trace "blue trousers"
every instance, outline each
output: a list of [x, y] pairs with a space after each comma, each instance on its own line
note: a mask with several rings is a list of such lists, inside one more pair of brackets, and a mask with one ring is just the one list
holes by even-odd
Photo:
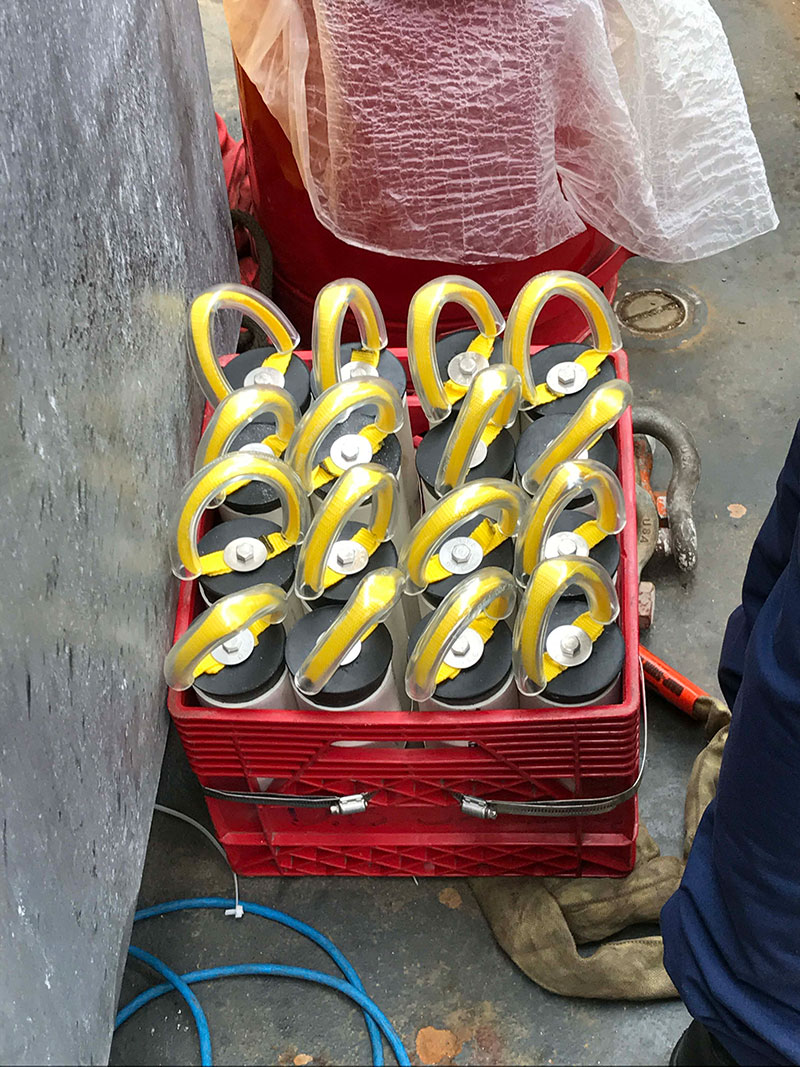
[[800, 423], [778, 481], [775, 500], [753, 548], [743, 585], [742, 602], [729, 619], [722, 650], [718, 679], [733, 714], [716, 796], [701, 821], [680, 887], [662, 910], [665, 965], [690, 1013], [706, 1026], [740, 1064], [800, 1064]]

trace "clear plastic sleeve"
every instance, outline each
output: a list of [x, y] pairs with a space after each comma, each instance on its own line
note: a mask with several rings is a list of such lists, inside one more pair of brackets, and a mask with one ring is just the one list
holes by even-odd
[[503, 479], [479, 479], [459, 487], [441, 499], [415, 524], [401, 549], [398, 564], [408, 577], [406, 592], [411, 595], [421, 594], [429, 583], [428, 572], [429, 566], [444, 542], [452, 536], [455, 529], [473, 516], [494, 516], [500, 530], [505, 537], [513, 537], [517, 531], [520, 519], [529, 502], [527, 496], [521, 488]]
[[254, 385], [239, 389], [223, 398], [218, 405], [201, 438], [195, 457], [195, 472], [213, 460], [227, 454], [232, 442], [241, 429], [263, 415], [273, 416], [276, 424], [274, 432], [265, 436], [265, 442], [278, 458], [283, 454], [290, 441], [299, 418], [299, 411], [296, 403], [290, 393], [284, 389], [276, 386]]
[[521, 477], [522, 487], [532, 496], [553, 468], [560, 463], [577, 458], [581, 452], [590, 449], [603, 433], [615, 425], [632, 400], [632, 392], [630, 384], [617, 378], [594, 389], [587, 398], [562, 432], [556, 437], [542, 454]]
[[251, 588], [244, 592], [230, 594], [222, 598], [197, 618], [173, 646], [165, 658], [164, 675], [168, 685], [173, 689], [185, 690], [191, 687], [206, 657], [225, 640], [246, 629], [253, 629], [255, 636], [269, 626], [282, 622], [286, 614], [287, 594], [274, 584], [265, 583]]
[[383, 379], [356, 379], [334, 384], [322, 393], [301, 418], [286, 454], [287, 461], [297, 473], [309, 493], [314, 489], [314, 470], [317, 464], [317, 456], [320, 444], [333, 426], [349, 417], [356, 410], [370, 406], [375, 410], [374, 426], [384, 435], [398, 432], [403, 424], [404, 414], [402, 401], [394, 387]]
[[315, 393], [319, 394], [341, 379], [341, 357], [340, 348], [343, 323], [348, 310], [352, 310], [359, 330], [362, 358], [376, 366], [381, 351], [389, 344], [383, 314], [374, 293], [363, 283], [354, 279], [347, 278], [329, 283], [318, 294], [315, 304], [312, 331], [312, 382]]
[[371, 517], [365, 532], [366, 546], [376, 546], [392, 537], [396, 519], [398, 486], [395, 476], [379, 465], [365, 464], [350, 469], [341, 476], [315, 515], [298, 555], [295, 580], [295, 591], [302, 600], [317, 599], [324, 591], [325, 574], [332, 548], [341, 535], [343, 528], [360, 505], [371, 497]]
[[198, 381], [209, 403], [214, 406], [233, 390], [219, 361], [214, 338], [214, 321], [217, 311], [224, 308], [238, 311], [261, 327], [277, 351], [266, 360], [267, 366], [271, 360], [287, 360], [301, 341], [298, 332], [285, 315], [271, 300], [255, 290], [237, 283], [229, 283], [212, 287], [195, 298], [189, 312], [187, 328], [187, 342]]
[[436, 357], [436, 335], [439, 316], [444, 305], [450, 302], [458, 303], [471, 314], [480, 333], [476, 343], [484, 350], [480, 352], [488, 359], [491, 354], [495, 338], [502, 333], [505, 323], [504, 317], [489, 293], [481, 285], [459, 276], [445, 276], [427, 283], [416, 292], [409, 307], [407, 341], [409, 368], [416, 393], [430, 426], [443, 420], [450, 412], [453, 403], [448, 397], [439, 369]]
[[547, 681], [545, 670], [545, 648], [550, 618], [557, 602], [566, 588], [572, 585], [578, 586], [587, 596], [590, 616], [599, 624], [609, 625], [616, 619], [619, 612], [619, 604], [613, 581], [601, 565], [590, 559], [557, 558], [541, 562], [534, 570], [521, 601], [513, 632], [513, 655], [515, 679], [520, 692], [527, 695], [535, 695], [546, 689]]
[[533, 570], [542, 559], [545, 546], [557, 519], [572, 499], [588, 491], [592, 493], [596, 509], [596, 518], [588, 520], [604, 535], [614, 535], [622, 530], [627, 520], [623, 490], [615, 474], [603, 464], [591, 460], [563, 462], [553, 469], [539, 488], [526, 511], [516, 543], [515, 560], [515, 575], [519, 584], [526, 585]]
[[311, 652], [299, 669], [295, 678], [295, 684], [299, 692], [307, 696], [313, 696], [322, 690], [342, 662], [390, 613], [401, 598], [405, 579], [397, 568], [388, 567], [375, 570], [364, 577], [333, 623], [317, 640]]
[[179, 580], [191, 580], [203, 573], [203, 562], [198, 550], [198, 528], [203, 512], [221, 496], [250, 481], [264, 482], [274, 488], [280, 499], [282, 512], [282, 538], [293, 545], [301, 541], [310, 522], [311, 510], [308, 498], [295, 472], [285, 462], [244, 452], [236, 452], [213, 461], [195, 473], [183, 489], [170, 533], [170, 552], [172, 571]]
[[483, 614], [493, 621], [505, 619], [513, 612], [516, 600], [516, 588], [512, 577], [508, 572], [496, 567], [487, 567], [466, 578], [447, 594], [432, 614], [409, 657], [405, 678], [406, 690], [410, 698], [419, 702], [427, 700], [434, 694], [438, 675], [447, 655], [465, 631]]
[[616, 316], [602, 291], [591, 281], [582, 275], [567, 271], [550, 271], [532, 278], [517, 295], [508, 318], [504, 340], [503, 359], [518, 370], [522, 379], [523, 406], [527, 408], [536, 405], [536, 384], [533, 379], [530, 356], [532, 333], [540, 313], [549, 299], [560, 295], [569, 299], [581, 308], [591, 329], [592, 345], [596, 352], [606, 354], [618, 351], [622, 346], [620, 330]]
[[502, 429], [513, 425], [518, 413], [521, 395], [521, 376], [516, 369], [506, 364], [498, 364], [484, 368], [473, 378], [444, 448], [435, 480], [435, 488], [440, 495], [444, 495], [462, 483], [468, 473], [476, 451], [481, 443], [488, 446]]

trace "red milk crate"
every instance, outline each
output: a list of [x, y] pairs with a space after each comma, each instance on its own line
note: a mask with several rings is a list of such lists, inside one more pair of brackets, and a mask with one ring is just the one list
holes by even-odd
[[[194, 772], [205, 789], [286, 796], [281, 807], [206, 797], [213, 824], [234, 870], [242, 875], [481, 876], [624, 876], [633, 868], [638, 820], [636, 795], [601, 813], [527, 815], [498, 812], [490, 819], [469, 814], [503, 802], [581, 801], [612, 796], [631, 789], [639, 775], [641, 690], [638, 650], [638, 579], [632, 420], [628, 410], [615, 428], [628, 521], [620, 536], [621, 557], [617, 581], [621, 607], [620, 622], [626, 644], [622, 702], [617, 705], [461, 712], [353, 712], [203, 708], [192, 703], [192, 691], [169, 693], [169, 709]], [[181, 583], [175, 632], [177, 641], [203, 607], [195, 582]], [[344, 815], [330, 810], [336, 798], [362, 796], [368, 801], [366, 810]], [[398, 748], [400, 742], [468, 740], [468, 747]], [[416, 397], [408, 394], [413, 432], [422, 433], [426, 426]], [[627, 358], [623, 351], [612, 356], [619, 378], [628, 379]], [[339, 747], [335, 741], [384, 742], [387, 747]], [[319, 807], [301, 806], [310, 798], [318, 798]], [[405, 352], [392, 349], [405, 362]]]

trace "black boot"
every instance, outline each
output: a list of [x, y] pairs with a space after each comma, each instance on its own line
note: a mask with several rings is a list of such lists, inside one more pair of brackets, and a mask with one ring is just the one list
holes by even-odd
[[720, 1042], [699, 1022], [694, 1019], [675, 1046], [670, 1059], [670, 1067], [736, 1067], [737, 1061], [732, 1058]]

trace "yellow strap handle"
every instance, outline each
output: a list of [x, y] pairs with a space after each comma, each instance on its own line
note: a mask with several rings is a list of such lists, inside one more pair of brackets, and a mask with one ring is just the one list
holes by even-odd
[[497, 623], [511, 614], [515, 605], [516, 591], [513, 579], [508, 572], [496, 567], [486, 567], [467, 577], [448, 593], [432, 614], [409, 657], [405, 678], [406, 689], [410, 698], [417, 701], [429, 700], [439, 683], [458, 674], [460, 670], [445, 663], [447, 655], [466, 629], [472, 627], [487, 641]]
[[528, 408], [556, 399], [559, 394], [551, 392], [546, 385], [537, 387], [533, 379], [530, 363], [531, 338], [538, 316], [548, 300], [557, 295], [565, 296], [581, 308], [591, 329], [593, 348], [583, 353], [577, 361], [585, 367], [590, 378], [594, 376], [608, 354], [619, 350], [622, 346], [621, 334], [616, 316], [602, 291], [586, 277], [570, 271], [551, 271], [536, 276], [525, 285], [516, 298], [509, 316], [504, 341], [504, 362], [512, 364], [522, 375], [523, 407]]
[[488, 447], [504, 427], [513, 425], [518, 413], [521, 394], [521, 376], [512, 366], [500, 364], [484, 368], [474, 377], [445, 446], [436, 475], [435, 488], [441, 497], [462, 483], [466, 477], [474, 454], [479, 444]]
[[287, 461], [295, 470], [308, 493], [341, 474], [342, 470], [328, 458], [319, 466], [316, 461], [320, 444], [335, 424], [342, 421], [358, 409], [369, 406], [376, 408], [375, 422], [358, 432], [370, 442], [374, 454], [383, 438], [400, 430], [404, 416], [402, 402], [395, 388], [388, 382], [381, 379], [355, 379], [334, 384], [320, 395], [300, 420], [286, 454]]
[[264, 364], [286, 374], [293, 350], [300, 344], [299, 334], [281, 310], [270, 300], [255, 290], [239, 284], [232, 283], [215, 286], [200, 294], [192, 303], [189, 314], [188, 333], [189, 347], [194, 359], [199, 382], [210, 404], [214, 406], [233, 390], [219, 361], [214, 342], [214, 320], [217, 311], [223, 308], [236, 310], [256, 322], [265, 332], [277, 351], [265, 359]]
[[579, 526], [575, 532], [585, 539], [591, 549], [606, 536], [617, 533], [625, 526], [626, 516], [624, 494], [616, 476], [606, 465], [590, 460], [575, 460], [559, 464], [551, 471], [531, 501], [523, 519], [516, 545], [515, 572], [519, 584], [526, 585], [530, 574], [543, 558], [546, 543], [552, 532], [555, 522], [572, 499], [588, 491], [592, 494], [597, 513], [596, 518], [588, 520]]
[[222, 399], [217, 407], [202, 436], [195, 457], [195, 471], [227, 453], [238, 432], [261, 415], [269, 415], [275, 418], [276, 428], [274, 433], [265, 435], [263, 443], [271, 448], [276, 457], [280, 457], [287, 447], [299, 418], [299, 412], [292, 395], [280, 387], [255, 385], [237, 390]]
[[184, 488], [170, 537], [170, 550], [173, 574], [181, 580], [189, 580], [203, 574], [220, 574], [232, 570], [224, 561], [222, 552], [213, 552], [200, 556], [197, 545], [198, 526], [203, 512], [220, 496], [228, 493], [245, 482], [254, 481], [264, 482], [275, 489], [280, 499], [282, 512], [282, 531], [267, 538], [268, 558], [287, 550], [302, 539], [310, 521], [310, 505], [300, 482], [293, 470], [285, 462], [244, 452], [236, 452], [214, 460], [195, 474]]
[[400, 552], [398, 566], [408, 575], [407, 594], [414, 595], [421, 593], [429, 584], [451, 574], [439, 562], [438, 553], [443, 543], [454, 535], [455, 530], [473, 516], [499, 514], [497, 519], [486, 518], [490, 528], [479, 536], [477, 530], [470, 535], [482, 544], [486, 553], [516, 533], [520, 518], [528, 504], [528, 499], [520, 487], [501, 479], [479, 479], [459, 487], [440, 500], [418, 520], [408, 536]]
[[348, 310], [352, 310], [359, 329], [361, 349], [354, 352], [351, 359], [357, 362], [365, 362], [376, 367], [382, 350], [388, 345], [388, 338], [383, 314], [372, 290], [358, 280], [346, 278], [329, 283], [319, 293], [315, 303], [312, 332], [312, 380], [315, 393], [320, 393], [341, 379], [341, 335], [344, 320]]
[[502, 313], [487, 291], [478, 284], [460, 276], [445, 276], [425, 284], [415, 293], [409, 308], [407, 338], [409, 367], [417, 396], [430, 425], [440, 422], [449, 414], [453, 403], [466, 393], [466, 387], [451, 381], [444, 385], [436, 358], [436, 333], [439, 316], [445, 304], [451, 301], [460, 304], [470, 313], [481, 333], [469, 346], [469, 350], [488, 359], [491, 355], [495, 339], [502, 333], [505, 323]]
[[565, 428], [521, 476], [522, 487], [532, 496], [548, 475], [559, 463], [574, 459], [582, 452], [591, 448], [603, 433], [616, 423], [632, 402], [632, 391], [629, 383], [616, 379], [594, 389], [571, 419]]
[[313, 649], [301, 666], [295, 678], [295, 685], [302, 694], [312, 696], [320, 692], [332, 677], [342, 661], [358, 643], [364, 641], [401, 599], [405, 578], [397, 568], [387, 567], [375, 570], [364, 577], [334, 622], [317, 640]]
[[230, 594], [222, 598], [196, 619], [174, 645], [165, 658], [164, 673], [168, 685], [173, 689], [186, 690], [193, 684], [195, 678], [204, 673], [215, 673], [223, 667], [210, 653], [231, 636], [249, 628], [255, 638], [268, 627], [282, 622], [286, 613], [287, 594], [275, 585], [264, 583], [240, 593]]
[[304, 600], [315, 599], [344, 576], [327, 566], [334, 543], [341, 538], [342, 530], [357, 508], [371, 497], [371, 513], [368, 526], [359, 530], [353, 539], [365, 548], [370, 556], [381, 543], [391, 537], [397, 506], [398, 484], [395, 476], [379, 465], [367, 464], [351, 468], [341, 476], [314, 517], [298, 557], [295, 581], [296, 594]]
[[[546, 640], [550, 619], [555, 606], [565, 589], [572, 585], [578, 586], [586, 595], [589, 602], [589, 617], [602, 628], [615, 620], [619, 611], [619, 604], [614, 584], [605, 570], [592, 559], [557, 558], [541, 562], [534, 570], [522, 599], [515, 623], [513, 639], [513, 650], [515, 679], [520, 692], [529, 695], [536, 695], [546, 688], [548, 681], [558, 673], [558, 665], [546, 653]], [[582, 627], [595, 640], [589, 627]]]

